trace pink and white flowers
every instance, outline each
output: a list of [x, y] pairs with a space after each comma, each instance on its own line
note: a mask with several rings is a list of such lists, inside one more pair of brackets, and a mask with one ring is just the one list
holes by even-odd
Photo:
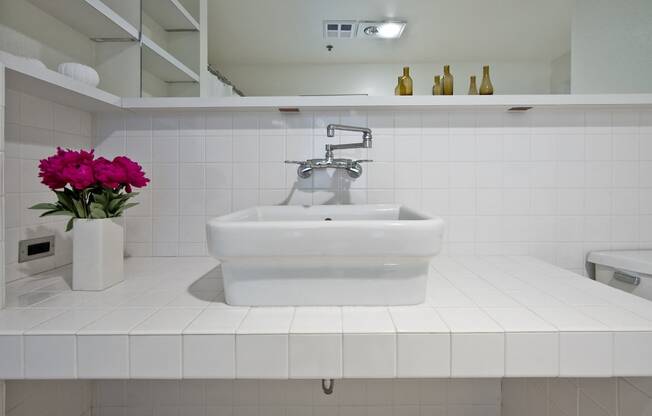
[[53, 204], [45, 203], [35, 205], [30, 209], [40, 209], [47, 210], [40, 216], [57, 215], [66, 215], [71, 217], [66, 230], [72, 229], [73, 218], [88, 218], [93, 219], [117, 217], [121, 216], [125, 209], [132, 207], [137, 203], [128, 203], [129, 199], [138, 194], [131, 191], [134, 187], [139, 188], [145, 187], [149, 181], [139, 164], [124, 156], [118, 156], [111, 161], [102, 157], [95, 158], [94, 151], [62, 149], [58, 148], [56, 154], [40, 161], [39, 165], [41, 182], [54, 191], [57, 197], [57, 202]]

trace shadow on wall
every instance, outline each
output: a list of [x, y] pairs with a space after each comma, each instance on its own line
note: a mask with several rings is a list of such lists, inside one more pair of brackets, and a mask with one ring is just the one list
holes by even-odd
[[[321, 204], [325, 205], [342, 204], [350, 204], [355, 203], [350, 192], [352, 184], [357, 180], [351, 178], [344, 172], [338, 170], [331, 172], [324, 170], [316, 170], [312, 175], [315, 179], [315, 181], [320, 180], [323, 189], [305, 185], [305, 181], [297, 175], [297, 177], [284, 200], [274, 205], [293, 205], [295, 192], [299, 190], [307, 192], [313, 196], [313, 201], [315, 193], [327, 191], [332, 194], [328, 199], [324, 200]], [[338, 191], [333, 192], [334, 189]]]

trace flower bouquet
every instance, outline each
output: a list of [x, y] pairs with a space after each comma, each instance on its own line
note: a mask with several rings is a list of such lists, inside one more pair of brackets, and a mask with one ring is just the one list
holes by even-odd
[[118, 156], [111, 161], [102, 157], [95, 158], [94, 152], [82, 150], [77, 151], [58, 148], [56, 154], [39, 162], [40, 180], [56, 194], [57, 203], [40, 203], [29, 208], [33, 209], [46, 210], [40, 216], [62, 215], [71, 217], [66, 226], [66, 232], [74, 228], [73, 245], [73, 290], [102, 290], [124, 280], [123, 267], [124, 232], [122, 226], [112, 219], [121, 216], [125, 210], [138, 204], [129, 200], [138, 194], [132, 189], [146, 186], [149, 181], [145, 176], [141, 166], [125, 156]]
[[67, 224], [66, 231], [72, 229], [75, 218], [98, 219], [120, 217], [125, 210], [138, 204], [127, 202], [139, 193], [132, 192], [133, 187], [140, 188], [146, 186], [149, 181], [145, 176], [141, 166], [124, 156], [119, 156], [110, 161], [102, 157], [95, 158], [93, 150], [89, 151], [82, 150], [76, 151], [58, 148], [56, 154], [39, 162], [41, 182], [55, 192], [57, 199], [56, 203], [40, 203], [29, 208], [47, 210], [40, 216], [62, 215], [71, 217]]

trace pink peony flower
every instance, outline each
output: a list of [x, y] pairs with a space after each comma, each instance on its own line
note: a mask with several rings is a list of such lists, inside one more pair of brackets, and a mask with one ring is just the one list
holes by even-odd
[[101, 157], [94, 160], [94, 151], [76, 151], [57, 148], [57, 153], [49, 158], [41, 160], [39, 165], [40, 171], [39, 175], [42, 179], [42, 183], [54, 190], [62, 188], [69, 184], [73, 189], [80, 190], [99, 185], [105, 188], [116, 190], [124, 185], [126, 192], [131, 192], [133, 187], [145, 187], [150, 180], [146, 178], [141, 166], [127, 157], [119, 156], [110, 161], [105, 158]]
[[121, 168], [124, 172], [125, 176], [124, 184], [127, 192], [131, 192], [132, 190], [131, 186], [139, 188], [146, 186], [150, 180], [146, 177], [142, 169], [141, 165], [124, 156], [119, 156], [113, 159], [113, 164]]
[[102, 157], [100, 157], [93, 162], [94, 175], [101, 186], [115, 190], [127, 182], [127, 178], [125, 170], [121, 166]]
[[40, 161], [39, 166], [40, 171], [39, 176], [43, 179], [40, 181], [51, 189], [56, 189], [63, 188], [68, 182], [62, 177], [63, 163], [63, 149], [58, 148], [56, 154]]
[[68, 183], [75, 189], [83, 189], [92, 185], [96, 181], [93, 174], [92, 163], [94, 157], [92, 149], [90, 152], [82, 150], [78, 151], [66, 150], [57, 147], [57, 153], [49, 158], [41, 160], [39, 165], [40, 171], [39, 175], [42, 179], [42, 183], [53, 189], [63, 188]]

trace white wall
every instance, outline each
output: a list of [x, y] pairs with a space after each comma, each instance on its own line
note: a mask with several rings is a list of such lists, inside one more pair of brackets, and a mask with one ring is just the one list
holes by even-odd
[[[90, 113], [67, 107], [8, 89], [6, 93], [5, 164], [6, 179], [4, 183], [5, 201], [4, 233], [6, 237], [5, 258], [6, 281], [11, 281], [70, 263], [72, 259], [72, 236], [64, 231], [66, 221], [64, 217], [55, 217], [38, 218], [42, 211], [28, 210], [29, 206], [42, 202], [52, 202], [56, 200], [54, 195], [38, 178], [38, 160], [54, 154], [57, 146], [76, 149], [91, 147], [92, 117]], [[24, 263], [18, 263], [18, 240], [39, 237], [55, 234], [55, 256], [34, 260]]]
[[[142, 163], [153, 182], [140, 196], [141, 205], [126, 212], [126, 248], [131, 255], [206, 255], [204, 226], [208, 218], [260, 204], [403, 203], [443, 217], [446, 221], [445, 251], [455, 254], [528, 254], [582, 273], [586, 251], [596, 249], [652, 247], [652, 112], [631, 110], [536, 110], [517, 114], [497, 110], [473, 111], [305, 111], [300, 113], [203, 111], [143, 113], [130, 115], [107, 114], [98, 116], [96, 146], [98, 154], [113, 156], [125, 153]], [[282, 162], [323, 156], [324, 144], [331, 140], [359, 141], [357, 134], [325, 138], [325, 125], [337, 122], [372, 127], [375, 136], [372, 150], [342, 151], [340, 155], [376, 160], [366, 165], [362, 177], [354, 181], [339, 173], [320, 171], [308, 180], [298, 180], [295, 167]]]
[[575, 416], [644, 416], [652, 414], [652, 378], [604, 378], [582, 379], [563, 378], [549, 379], [511, 379], [505, 378], [502, 383], [502, 416], [544, 415]]
[[10, 416], [54, 415], [59, 416], [92, 416], [93, 381], [85, 380], [67, 380], [63, 381], [6, 381], [6, 398], [4, 408], [0, 410], [0, 414]]
[[[341, 94], [393, 95], [398, 76], [402, 75], [402, 65], [392, 64], [385, 64], [281, 65], [260, 64], [248, 65], [224, 64], [217, 63], [216, 67], [247, 96], [275, 96]], [[496, 94], [546, 94], [550, 92], [550, 62], [451, 62], [451, 71], [455, 78], [455, 93], [465, 95], [468, 91], [470, 75], [476, 75], [480, 86], [483, 64], [491, 64], [491, 78]], [[438, 63], [415, 63], [409, 64], [413, 81], [415, 95], [431, 95], [434, 75], [443, 74], [443, 66], [446, 62]]]
[[605, 93], [652, 93], [652, 16], [652, 3], [648, 0], [576, 0], [576, 9], [574, 14], [571, 39], [572, 61], [572, 94]]
[[563, 55], [562, 55], [551, 62], [551, 68], [550, 91], [551, 94], [570, 94], [571, 90], [571, 53], [570, 51]]
[[[5, 189], [4, 182], [5, 148], [5, 108], [6, 100], [5, 96], [6, 92], [5, 87], [5, 66], [0, 62], [0, 217], [4, 222], [5, 212]], [[0, 236], [0, 309], [5, 307], [5, 303], [5, 234], [3, 231]], [[4, 385], [0, 385], [0, 396], [4, 390]]]
[[460, 416], [465, 415], [500, 416], [500, 392], [501, 384], [499, 379], [415, 380], [380, 380], [336, 380], [333, 394], [328, 396], [322, 392], [320, 380], [204, 380], [160, 381], [142, 380], [120, 381], [100, 381], [96, 382], [95, 411], [100, 415], [259, 415], [263, 416], [286, 415], [290, 416], [373, 415], [441, 415]]

